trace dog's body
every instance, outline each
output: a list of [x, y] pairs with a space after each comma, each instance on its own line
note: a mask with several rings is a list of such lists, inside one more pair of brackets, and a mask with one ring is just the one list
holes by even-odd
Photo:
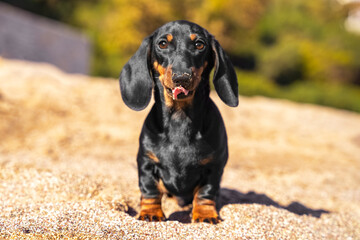
[[236, 75], [230, 61], [216, 40], [206, 30], [195, 24], [185, 21], [175, 21], [161, 27], [143, 41], [139, 49], [124, 67], [120, 76], [120, 84], [123, 101], [131, 108], [135, 110], [141, 110], [147, 106], [150, 100], [153, 88], [155, 103], [146, 119], [142, 129], [137, 160], [139, 177], [139, 184], [142, 195], [141, 204], [140, 219], [150, 221], [160, 221], [165, 219], [161, 206], [161, 198], [163, 193], [168, 193], [177, 197], [179, 204], [184, 205], [193, 203], [192, 218], [194, 222], [205, 222], [216, 223], [220, 221], [215, 206], [215, 201], [219, 191], [221, 176], [228, 157], [227, 138], [224, 123], [217, 108], [210, 98], [209, 75], [211, 70], [215, 65], [214, 86], [219, 96], [225, 103], [231, 106], [237, 106], [238, 102], [237, 82]]

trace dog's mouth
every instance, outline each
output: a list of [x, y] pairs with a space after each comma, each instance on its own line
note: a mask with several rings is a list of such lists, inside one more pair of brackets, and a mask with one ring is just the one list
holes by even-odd
[[166, 88], [168, 94], [170, 94], [172, 96], [173, 100], [177, 100], [184, 99], [193, 94], [193, 91], [185, 89], [185, 88], [180, 85], [174, 88]]

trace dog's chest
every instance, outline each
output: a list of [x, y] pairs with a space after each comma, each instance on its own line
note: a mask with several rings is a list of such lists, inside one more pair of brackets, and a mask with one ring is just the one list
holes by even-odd
[[195, 166], [200, 165], [203, 159], [208, 158], [212, 155], [214, 150], [211, 147], [203, 137], [201, 133], [197, 132], [192, 134], [188, 132], [172, 132], [170, 131], [168, 135], [163, 136], [162, 139], [156, 147], [157, 156], [162, 164], [167, 165]]
[[165, 131], [161, 134], [160, 141], [162, 143], [159, 150], [164, 161], [179, 162], [183, 164], [195, 165], [203, 159], [208, 157], [212, 154], [213, 150], [208, 143], [201, 130], [202, 128], [202, 124], [200, 120], [194, 121], [190, 118], [180, 113], [172, 116]]
[[179, 140], [175, 142], [169, 141], [165, 141], [160, 147], [157, 152], [158, 157], [160, 161], [157, 166], [159, 171], [158, 173], [168, 191], [176, 195], [183, 193], [192, 192], [195, 186], [199, 184], [200, 179], [206, 167], [203, 164], [203, 159], [205, 159], [212, 154], [211, 148], [201, 139], [187, 141], [184, 139]]

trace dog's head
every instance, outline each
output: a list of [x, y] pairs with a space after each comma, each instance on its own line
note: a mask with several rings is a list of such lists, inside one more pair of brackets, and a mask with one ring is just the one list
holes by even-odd
[[152, 89], [155, 81], [159, 81], [163, 87], [164, 93], [164, 97], [176, 101], [191, 100], [205, 73], [207, 76], [215, 65], [213, 81], [216, 90], [220, 98], [228, 105], [233, 107], [238, 105], [238, 90], [236, 74], [232, 65], [229, 59], [222, 48], [213, 36], [204, 29], [196, 24], [185, 21], [174, 21], [166, 24], [158, 29], [152, 34], [143, 40], [141, 46], [124, 67], [120, 75], [120, 87], [123, 99], [126, 105], [135, 110], [142, 110], [147, 106], [151, 98]]

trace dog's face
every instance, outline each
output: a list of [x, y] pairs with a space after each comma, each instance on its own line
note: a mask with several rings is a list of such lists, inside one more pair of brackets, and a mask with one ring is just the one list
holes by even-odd
[[216, 91], [221, 99], [228, 105], [233, 107], [238, 105], [238, 91], [237, 78], [233, 67], [228, 57], [220, 45], [211, 34], [197, 24], [185, 21], [174, 21], [166, 24], [158, 29], [152, 34], [143, 40], [141, 46], [124, 67], [120, 76], [120, 87], [123, 99], [126, 105], [135, 110], [142, 110], [147, 106], [151, 98], [152, 90], [153, 86], [159, 81], [162, 85], [166, 104], [172, 101], [186, 101], [191, 100], [195, 93], [197, 88], [202, 80], [208, 81], [208, 76], [212, 68], [215, 67], [213, 81]]
[[179, 23], [165, 25], [157, 30], [152, 37], [152, 52], [151, 63], [156, 75], [164, 88], [165, 97], [171, 98], [175, 101], [185, 100], [193, 97], [197, 87], [200, 83], [202, 74], [208, 65], [213, 65], [213, 61], [211, 41], [212, 37], [206, 30], [196, 25], [186, 24], [181, 22]]

